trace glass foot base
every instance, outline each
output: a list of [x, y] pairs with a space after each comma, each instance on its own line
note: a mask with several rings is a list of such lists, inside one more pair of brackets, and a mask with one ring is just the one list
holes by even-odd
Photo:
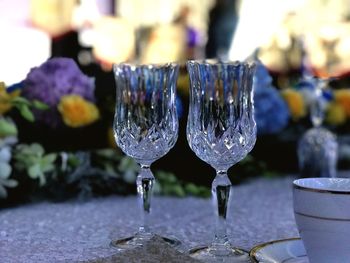
[[241, 249], [234, 247], [230, 245], [228, 245], [223, 248], [218, 249], [211, 246], [206, 246], [194, 248], [189, 251], [190, 256], [203, 262], [212, 263], [220, 262], [221, 263], [250, 263], [252, 262], [249, 256], [249, 253]]
[[124, 250], [129, 249], [137, 248], [143, 246], [147, 243], [153, 239], [160, 239], [165, 242], [169, 245], [173, 247], [178, 247], [182, 244], [181, 243], [180, 241], [174, 238], [165, 237], [157, 235], [152, 234], [148, 235], [142, 235], [136, 234], [133, 236], [128, 237], [121, 239], [119, 239], [111, 241], [110, 246], [115, 248]]

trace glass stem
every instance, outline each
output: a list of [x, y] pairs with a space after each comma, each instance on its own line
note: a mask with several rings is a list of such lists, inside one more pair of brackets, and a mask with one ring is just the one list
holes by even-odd
[[231, 184], [230, 180], [227, 175], [227, 170], [217, 170], [216, 176], [212, 184], [212, 198], [215, 209], [216, 219], [215, 237], [214, 241], [212, 245], [213, 249], [220, 253], [220, 251], [225, 250], [228, 244], [229, 240], [228, 241], [226, 222], [227, 212], [229, 205], [231, 189], [232, 184]]
[[150, 165], [146, 165], [140, 164], [141, 168], [136, 180], [137, 184], [137, 189], [140, 209], [141, 211], [142, 224], [139, 228], [139, 234], [147, 236], [147, 235], [151, 235], [149, 220], [151, 209], [151, 200], [152, 198], [154, 181], [155, 179], [150, 169]]

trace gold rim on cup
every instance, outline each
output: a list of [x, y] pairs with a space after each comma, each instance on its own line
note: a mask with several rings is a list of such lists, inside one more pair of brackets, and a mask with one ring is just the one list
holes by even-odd
[[271, 245], [278, 243], [287, 242], [285, 241], [290, 241], [301, 240], [301, 238], [289, 238], [287, 239], [283, 239], [266, 242], [255, 246], [250, 250], [249, 255], [251, 259], [252, 259], [254, 263], [259, 263], [258, 259], [256, 257], [256, 253], [265, 247]]

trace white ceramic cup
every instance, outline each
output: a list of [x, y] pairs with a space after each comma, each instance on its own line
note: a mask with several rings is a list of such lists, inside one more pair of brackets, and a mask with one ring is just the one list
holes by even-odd
[[350, 179], [338, 178], [306, 178], [293, 181], [293, 189], [294, 209], [295, 219], [309, 259], [310, 263], [350, 263]]

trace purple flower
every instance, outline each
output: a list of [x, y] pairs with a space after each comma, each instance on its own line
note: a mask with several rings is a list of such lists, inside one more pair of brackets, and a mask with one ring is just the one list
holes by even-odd
[[65, 58], [52, 58], [38, 67], [32, 68], [23, 82], [24, 86], [23, 92], [23, 96], [31, 100], [38, 100], [43, 102], [50, 106], [50, 109], [46, 111], [36, 111], [34, 112], [37, 119], [42, 121], [52, 127], [56, 127], [62, 123], [57, 107], [58, 104], [62, 96], [74, 94], [82, 97], [90, 101], [95, 101], [94, 92], [94, 80], [83, 74], [73, 59]]

